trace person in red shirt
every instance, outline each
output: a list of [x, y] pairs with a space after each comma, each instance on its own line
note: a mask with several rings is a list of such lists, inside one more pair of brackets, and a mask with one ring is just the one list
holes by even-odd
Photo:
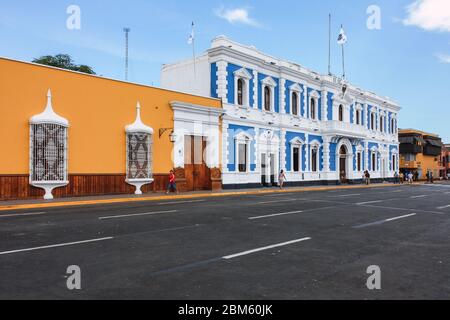
[[166, 194], [169, 194], [171, 190], [172, 191], [177, 192], [175, 193], [179, 194], [178, 190], [176, 186], [176, 178], [173, 170], [171, 170], [169, 174], [169, 181], [167, 190]]

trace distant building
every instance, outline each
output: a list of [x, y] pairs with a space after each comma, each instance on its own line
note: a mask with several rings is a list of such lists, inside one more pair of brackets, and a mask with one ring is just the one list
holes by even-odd
[[208, 51], [196, 59], [163, 66], [161, 81], [163, 87], [222, 99], [226, 114], [223, 118], [222, 131], [222, 172], [224, 188], [244, 188], [276, 185], [281, 170], [285, 171], [289, 186], [298, 186], [312, 184], [331, 184], [360, 182], [364, 171], [368, 170], [375, 181], [392, 179], [399, 168], [398, 123], [399, 105], [390, 99], [359, 88], [336, 77], [317, 73], [295, 63], [279, 59], [259, 51], [254, 47], [241, 44], [221, 36], [214, 39]]
[[423, 180], [427, 179], [427, 173], [432, 172], [434, 178], [439, 178], [441, 173], [441, 154], [443, 145], [441, 139], [438, 135], [424, 132], [413, 129], [399, 129], [400, 155], [400, 171], [406, 174], [412, 172], [419, 180]]
[[441, 177], [446, 179], [450, 179], [450, 144], [445, 144], [443, 148], [442, 147], [441, 161], [442, 165], [441, 172]]

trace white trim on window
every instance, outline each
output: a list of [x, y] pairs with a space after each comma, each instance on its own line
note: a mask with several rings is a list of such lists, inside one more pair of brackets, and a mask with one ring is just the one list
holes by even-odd
[[[289, 87], [289, 89], [290, 105], [289, 103], [290, 108], [289, 113], [292, 115], [296, 116], [300, 116], [301, 114], [301, 93], [303, 93], [303, 90], [298, 83], [295, 83]], [[297, 114], [294, 114], [293, 111], [293, 94], [296, 93], [297, 95]]]
[[[320, 94], [315, 90], [314, 90], [309, 93], [308, 105], [309, 111], [309, 118], [312, 120], [316, 120], [316, 122], [319, 118], [319, 102]], [[314, 101], [314, 117], [310, 116], [312, 115], [312, 101]]]
[[[262, 99], [261, 98], [262, 102], [262, 110], [268, 112], [275, 112], [275, 89], [277, 85], [275, 81], [272, 77], [268, 76], [261, 81], [262, 85], [262, 95], [261, 93]], [[270, 111], [265, 109], [265, 89], [267, 86], [270, 90], [271, 101], [270, 102]]]
[[235, 105], [239, 105], [238, 102], [238, 79], [242, 79], [244, 83], [243, 92], [243, 102], [242, 106], [247, 108], [250, 107], [250, 81], [252, 78], [252, 76], [245, 67], [240, 69], [234, 72], [234, 97]]
[[[303, 172], [302, 159], [303, 158], [302, 153], [303, 146], [305, 143], [303, 140], [298, 137], [296, 137], [290, 141], [291, 155], [291, 168], [290, 172], [296, 173]], [[297, 171], [294, 170], [294, 148], [299, 148], [299, 170]]]
[[[235, 136], [235, 161], [236, 165], [235, 168], [235, 172], [240, 173], [247, 173], [250, 172], [250, 150], [251, 142], [253, 141], [253, 137], [243, 131]], [[239, 154], [240, 156], [239, 146], [244, 144], [246, 147], [246, 171], [242, 172], [239, 169], [239, 158], [240, 160]]]

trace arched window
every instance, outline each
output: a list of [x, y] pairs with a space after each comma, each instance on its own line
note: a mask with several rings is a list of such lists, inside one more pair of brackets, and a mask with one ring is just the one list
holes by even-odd
[[152, 174], [152, 145], [153, 129], [143, 124], [141, 118], [140, 110], [141, 108], [139, 102], [137, 105], [137, 114], [135, 122], [133, 124], [126, 127], [126, 165], [127, 163], [126, 172], [126, 181], [127, 183], [136, 187], [135, 194], [140, 195], [142, 194], [141, 187], [154, 181]]
[[395, 123], [394, 119], [391, 119], [391, 126], [390, 130], [391, 134], [394, 134], [395, 132]]
[[52, 193], [53, 189], [67, 185], [69, 183], [68, 178], [67, 153], [68, 149], [68, 141], [67, 134], [69, 125], [68, 121], [55, 113], [53, 109], [51, 91], [49, 90], [47, 96], [47, 105], [45, 111], [39, 115], [33, 116], [30, 120], [30, 185], [43, 189], [46, 191], [44, 198], [48, 200], [53, 199]]
[[271, 102], [272, 104], [271, 97], [271, 89], [267, 86], [265, 86], [264, 89], [264, 109], [267, 111], [271, 111]]
[[298, 93], [296, 92], [292, 92], [292, 114], [294, 115], [298, 115], [298, 104], [299, 100], [298, 97]]
[[377, 171], [377, 157], [375, 152], [373, 152], [371, 158], [371, 167], [372, 171]]
[[315, 98], [311, 98], [310, 101], [310, 118], [314, 120], [316, 119], [316, 102]]
[[318, 170], [318, 149], [317, 147], [313, 147], [311, 150], [311, 168], [312, 172], [317, 172]]
[[342, 105], [340, 105], [339, 108], [339, 121], [342, 121], [340, 122], [344, 121], [344, 109]]
[[374, 113], [371, 113], [371, 119], [370, 117], [371, 121], [370, 124], [370, 128], [371, 130], [375, 130], [375, 117]]
[[356, 110], [356, 124], [359, 125], [361, 124], [361, 112], [360, 110]]
[[244, 102], [244, 89], [245, 85], [244, 80], [240, 78], [237, 82], [237, 101], [238, 105], [243, 106]]

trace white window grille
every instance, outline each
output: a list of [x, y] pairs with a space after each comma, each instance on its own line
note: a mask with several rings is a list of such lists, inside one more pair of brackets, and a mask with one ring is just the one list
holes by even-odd
[[126, 127], [126, 181], [127, 183], [136, 187], [135, 195], [142, 195], [142, 187], [153, 182], [152, 159], [153, 133], [153, 129], [143, 124], [141, 118], [141, 107], [139, 103], [137, 105], [137, 114], [135, 122], [133, 124]]
[[49, 90], [47, 96], [47, 106], [43, 113], [35, 116], [30, 119], [30, 184], [36, 187], [44, 189], [46, 191], [44, 199], [53, 199], [52, 193], [53, 189], [67, 185], [69, 183], [68, 178], [68, 129], [69, 125], [68, 121], [55, 113], [52, 106], [52, 100], [51, 91]]

